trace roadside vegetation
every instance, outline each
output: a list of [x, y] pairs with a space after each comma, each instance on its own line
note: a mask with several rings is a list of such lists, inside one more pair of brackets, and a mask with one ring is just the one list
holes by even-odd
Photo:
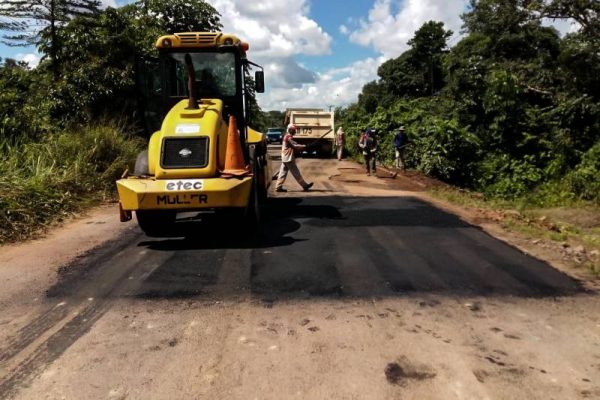
[[[469, 9], [463, 16], [463, 35], [450, 47], [451, 34], [441, 22], [431, 21], [423, 25], [408, 43], [409, 49], [398, 57], [385, 62], [378, 69], [379, 79], [364, 85], [357, 103], [337, 110], [337, 124], [345, 127], [349, 135], [348, 149], [353, 157], [361, 159], [357, 143], [360, 131], [368, 127], [378, 130], [382, 163], [393, 164], [393, 136], [400, 126], [405, 126], [412, 142], [407, 149], [408, 166], [456, 187], [437, 195], [459, 203], [477, 202], [478, 206], [503, 210], [518, 210], [520, 217], [510, 219], [514, 229], [527, 226], [531, 234], [548, 236], [558, 242], [576, 236], [592, 248], [598, 248], [598, 218], [587, 218], [588, 222], [595, 221], [595, 227], [583, 227], [587, 223], [561, 221], [561, 215], [596, 215], [600, 212], [600, 6], [594, 1], [565, 1], [472, 0]], [[545, 26], [549, 19], [574, 22], [574, 31], [563, 37], [552, 27]], [[543, 224], [529, 223], [536, 218], [542, 218]], [[551, 210], [567, 210], [558, 213]]]
[[104, 200], [113, 198], [114, 182], [131, 165], [141, 148], [141, 140], [129, 138], [120, 127], [106, 125], [88, 126], [46, 135], [41, 140], [33, 141], [22, 139], [4, 139], [0, 144], [0, 150], [3, 156], [0, 162], [0, 169], [4, 172], [0, 178], [0, 242], [4, 242], [28, 238], [41, 228], [76, 211]]
[[[510, 199], [537, 206], [558, 206], [586, 201], [600, 205], [600, 7], [596, 2], [479, 0], [471, 2], [470, 10], [463, 15], [464, 34], [451, 48], [448, 43], [452, 33], [440, 22], [431, 21], [423, 25], [408, 43], [410, 48], [398, 57], [385, 62], [378, 69], [379, 79], [365, 85], [357, 103], [337, 111], [338, 123], [346, 126], [351, 136], [349, 146], [351, 152], [358, 153], [356, 142], [360, 130], [369, 126], [381, 132], [380, 143], [385, 161], [390, 164], [393, 158], [392, 137], [399, 126], [405, 126], [413, 142], [407, 152], [410, 167], [457, 186], [481, 192], [489, 199]], [[542, 25], [547, 17], [579, 23], [578, 30], [561, 38], [556, 29]]]

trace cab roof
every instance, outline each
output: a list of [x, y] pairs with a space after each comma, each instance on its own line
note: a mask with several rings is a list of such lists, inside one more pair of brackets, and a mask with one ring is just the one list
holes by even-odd
[[177, 33], [170, 35], [161, 36], [156, 43], [156, 48], [160, 49], [181, 48], [214, 48], [222, 46], [230, 46], [235, 45], [240, 46], [242, 50], [247, 51], [249, 47], [248, 43], [243, 42], [235, 35], [216, 32], [187, 32], [183, 33]]

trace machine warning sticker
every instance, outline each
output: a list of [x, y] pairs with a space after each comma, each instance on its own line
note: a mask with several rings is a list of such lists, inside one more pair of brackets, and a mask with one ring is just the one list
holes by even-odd
[[182, 179], [180, 180], [167, 180], [165, 184], [165, 189], [168, 191], [199, 191], [203, 190], [203, 180], [193, 179]]
[[200, 133], [200, 125], [198, 124], [179, 124], [176, 126], [175, 133], [178, 134], [196, 134]]

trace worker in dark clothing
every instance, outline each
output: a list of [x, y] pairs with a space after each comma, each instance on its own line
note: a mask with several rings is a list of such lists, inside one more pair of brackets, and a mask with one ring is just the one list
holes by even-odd
[[396, 166], [399, 169], [406, 170], [405, 155], [405, 149], [409, 142], [409, 139], [405, 131], [404, 126], [401, 126], [395, 136], [394, 139], [395, 156]]
[[359, 146], [362, 150], [365, 160], [367, 175], [370, 176], [372, 171], [374, 175], [376, 172], [376, 163], [377, 141], [375, 136], [375, 132], [369, 128], [361, 135], [359, 142]]

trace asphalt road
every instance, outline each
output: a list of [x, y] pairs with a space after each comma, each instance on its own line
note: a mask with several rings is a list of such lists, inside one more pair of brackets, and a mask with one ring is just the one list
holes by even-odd
[[7, 329], [0, 346], [0, 398], [204, 398], [208, 399], [367, 398], [600, 398], [600, 320], [596, 296], [585, 292], [576, 280], [406, 191], [391, 190], [384, 179], [363, 177], [352, 163], [303, 158], [299, 165], [308, 179], [315, 181], [315, 192], [303, 193], [290, 175], [285, 196], [272, 195], [264, 209], [262, 229], [249, 238], [218, 221], [182, 222], [186, 237], [147, 238], [133, 225], [107, 242], [59, 269], [36, 305], [29, 308], [12, 301], [1, 324]]

